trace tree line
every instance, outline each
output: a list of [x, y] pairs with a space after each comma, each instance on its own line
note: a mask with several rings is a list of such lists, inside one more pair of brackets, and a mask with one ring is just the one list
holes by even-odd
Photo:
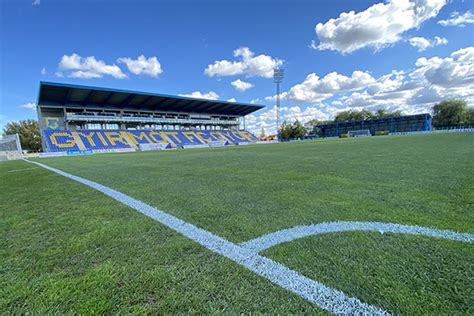
[[319, 125], [337, 122], [358, 121], [362, 120], [383, 118], [398, 117], [402, 116], [401, 111], [389, 111], [385, 109], [380, 109], [375, 112], [371, 112], [365, 109], [360, 110], [350, 110], [338, 112], [333, 120], [319, 120], [315, 119], [308, 122], [310, 126], [311, 125]]

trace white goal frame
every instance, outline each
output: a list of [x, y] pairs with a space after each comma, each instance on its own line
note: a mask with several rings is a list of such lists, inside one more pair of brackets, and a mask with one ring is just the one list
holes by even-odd
[[366, 129], [362, 130], [354, 130], [348, 131], [348, 136], [351, 137], [363, 137], [372, 136], [370, 132], [370, 130]]
[[18, 133], [13, 135], [4, 136], [4, 137], [0, 139], [0, 161], [11, 160], [19, 160], [23, 159], [23, 154], [19, 137]]

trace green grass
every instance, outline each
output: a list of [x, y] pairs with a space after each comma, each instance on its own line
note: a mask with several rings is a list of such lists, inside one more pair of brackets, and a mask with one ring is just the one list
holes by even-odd
[[148, 218], [93, 190], [43, 169], [8, 172], [32, 167], [24, 162], [0, 163], [0, 208], [1, 212], [0, 225], [0, 314], [61, 314], [71, 312], [79, 314], [128, 313], [176, 313], [181, 312], [201, 314], [218, 312], [247, 313], [254, 311], [286, 313], [313, 313], [319, 311], [315, 306], [260, 278], [230, 261], [201, 247], [195, 243]]
[[[424, 135], [380, 137], [224, 148], [100, 155], [42, 159], [41, 162], [114, 188], [232, 241], [241, 242], [287, 227], [337, 220], [379, 221], [419, 225], [474, 233], [474, 134], [433, 134]], [[23, 162], [0, 163], [0, 196], [2, 238], [1, 289], [0, 311], [13, 312], [169, 312], [233, 312], [312, 313], [320, 311], [310, 304], [197, 245], [176, 233], [91, 189], [42, 169], [8, 172], [15, 169], [32, 168]], [[422, 237], [367, 233], [341, 233], [305, 238], [271, 248], [264, 254], [312, 278], [395, 313], [413, 314], [440, 313], [473, 314], [474, 245]]]

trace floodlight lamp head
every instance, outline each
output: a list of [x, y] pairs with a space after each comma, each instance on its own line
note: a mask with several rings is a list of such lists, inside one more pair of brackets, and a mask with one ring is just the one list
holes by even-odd
[[278, 68], [274, 68], [273, 78], [275, 83], [278, 83], [282, 81], [284, 77], [284, 69]]

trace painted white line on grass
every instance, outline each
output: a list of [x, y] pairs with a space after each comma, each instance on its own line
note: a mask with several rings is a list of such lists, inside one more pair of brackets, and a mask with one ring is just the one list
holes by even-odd
[[262, 256], [250, 250], [228, 241], [210, 232], [197, 227], [171, 215], [113, 189], [97, 183], [65, 172], [34, 161], [28, 161], [63, 176], [89, 186], [155, 220], [187, 237], [208, 249], [232, 260], [257, 274], [315, 304], [326, 311], [337, 314], [352, 314], [389, 315], [386, 311], [375, 306], [364, 303], [356, 298], [349, 297], [345, 293], [308, 278], [272, 260]]
[[356, 231], [371, 231], [383, 233], [395, 233], [426, 236], [465, 242], [474, 243], [474, 234], [456, 232], [449, 230], [442, 230], [416, 226], [377, 222], [355, 222], [340, 221], [336, 222], [327, 222], [305, 226], [299, 226], [274, 232], [240, 244], [243, 247], [256, 253], [258, 253], [269, 248], [282, 243], [309, 236], [323, 234], [339, 232]]
[[7, 171], [8, 172], [18, 172], [31, 170], [38, 169], [37, 167], [31, 167], [31, 168], [15, 169]]

